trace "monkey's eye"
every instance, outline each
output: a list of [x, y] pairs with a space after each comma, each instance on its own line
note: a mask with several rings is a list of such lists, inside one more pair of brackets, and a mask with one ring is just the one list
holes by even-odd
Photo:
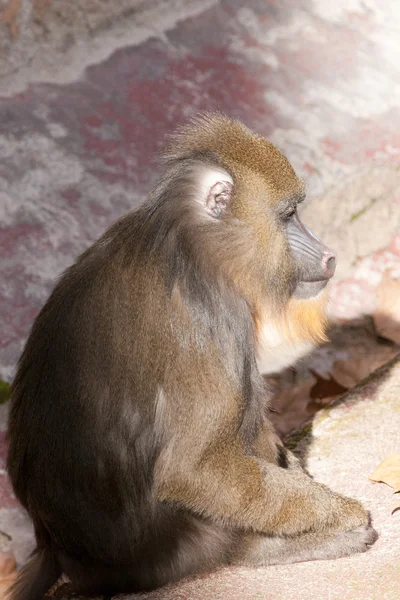
[[296, 208], [290, 207], [282, 214], [282, 220], [286, 222], [287, 221], [288, 221], [294, 216], [296, 212]]

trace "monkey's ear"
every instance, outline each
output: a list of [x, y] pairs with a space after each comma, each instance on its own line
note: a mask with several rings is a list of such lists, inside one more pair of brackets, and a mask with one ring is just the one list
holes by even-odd
[[207, 213], [214, 218], [220, 217], [226, 209], [231, 199], [233, 187], [232, 181], [222, 180], [221, 181], [217, 181], [212, 185], [208, 189], [205, 200], [205, 208]]

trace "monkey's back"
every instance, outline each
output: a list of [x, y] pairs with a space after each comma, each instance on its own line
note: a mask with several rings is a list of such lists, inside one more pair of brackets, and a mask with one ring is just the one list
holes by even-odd
[[[140, 213], [132, 213], [123, 219], [95, 244], [65, 273], [35, 321], [20, 362], [12, 388], [12, 405], [10, 417], [8, 470], [17, 496], [33, 518], [36, 529], [47, 532], [56, 544], [73, 554], [84, 552], [105, 561], [137, 552], [157, 529], [162, 533], [165, 523], [165, 509], [161, 514], [153, 497], [153, 468], [160, 446], [152, 426], [156, 394], [154, 374], [161, 366], [162, 356], [158, 356], [153, 335], [163, 335], [156, 325], [158, 316], [148, 312], [160, 310], [159, 304], [148, 297], [149, 286], [144, 284], [153, 267], [134, 257], [132, 239], [139, 226]], [[153, 277], [153, 286], [157, 284], [157, 277]]]

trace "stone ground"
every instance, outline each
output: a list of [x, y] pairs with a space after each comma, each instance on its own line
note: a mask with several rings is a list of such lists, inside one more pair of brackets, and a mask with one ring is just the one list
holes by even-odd
[[[375, 321], [380, 285], [387, 268], [393, 281], [398, 278], [400, 213], [400, 4], [395, 0], [336, 0], [281, 0], [214, 0], [191, 2], [176, 0], [124, 17], [116, 23], [85, 24], [87, 31], [75, 45], [47, 46], [33, 56], [15, 53], [19, 71], [3, 68], [0, 109], [0, 378], [10, 381], [30, 325], [61, 271], [115, 219], [141, 202], [156, 179], [158, 168], [153, 157], [162, 147], [164, 135], [197, 110], [217, 109], [239, 118], [278, 145], [306, 181], [311, 202], [304, 209], [304, 220], [337, 250], [339, 263], [331, 313], [339, 324], [353, 327], [362, 315]], [[395, 392], [388, 405], [378, 392], [370, 393], [347, 425], [347, 406], [336, 409], [344, 427], [331, 454], [318, 462], [321, 440], [317, 437], [311, 467], [315, 475], [369, 503], [383, 536], [369, 554], [331, 563], [314, 563], [261, 570], [226, 571], [150, 595], [148, 599], [252, 599], [317, 598], [392, 599], [400, 597], [400, 583], [397, 573], [399, 527], [397, 514], [390, 518], [388, 489], [365, 482], [368, 475], [395, 443], [400, 424]], [[22, 563], [32, 544], [28, 522], [11, 493], [4, 470], [6, 405], [0, 415], [0, 549], [12, 548]], [[326, 365], [318, 368], [321, 376], [334, 373], [335, 381], [345, 389], [357, 382], [368, 364], [368, 371], [397, 352], [393, 338], [379, 356], [383, 361], [362, 358], [363, 367], [344, 375], [344, 368], [355, 364], [339, 337], [333, 361], [331, 346], [321, 350]], [[333, 429], [320, 426], [321, 438], [328, 440]], [[314, 374], [322, 360], [312, 364]], [[392, 376], [398, 385], [398, 368]]]

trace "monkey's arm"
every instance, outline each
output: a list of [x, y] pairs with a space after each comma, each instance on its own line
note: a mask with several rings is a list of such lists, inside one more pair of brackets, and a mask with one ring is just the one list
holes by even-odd
[[235, 439], [228, 443], [209, 448], [195, 464], [190, 465], [186, 456], [182, 456], [182, 461], [177, 460], [176, 451], [172, 469], [167, 466], [158, 469], [157, 486], [157, 496], [160, 501], [173, 502], [194, 512], [234, 527], [270, 534], [294, 535], [305, 532], [346, 531], [368, 523], [368, 515], [359, 502], [334, 493], [325, 486], [314, 481], [300, 468], [287, 469], [244, 453], [240, 440]]

